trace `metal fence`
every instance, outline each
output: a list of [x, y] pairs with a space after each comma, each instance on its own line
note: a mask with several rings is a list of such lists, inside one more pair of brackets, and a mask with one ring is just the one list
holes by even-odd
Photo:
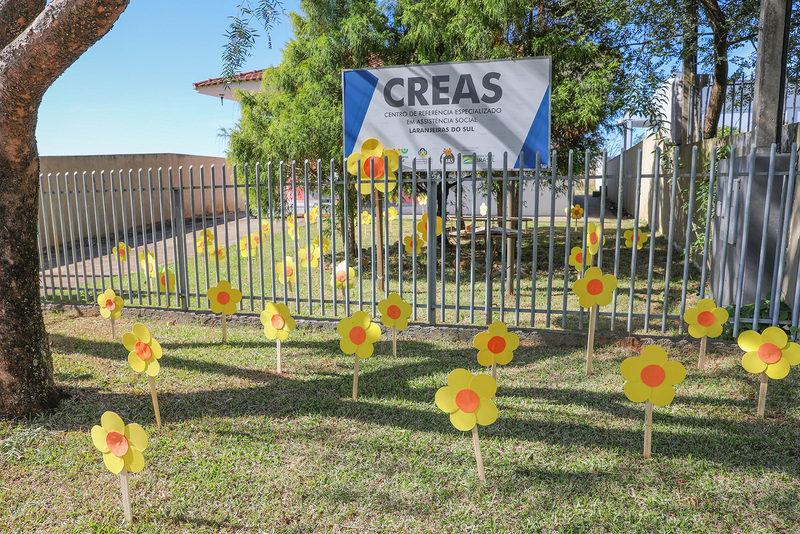
[[[715, 152], [709, 162], [698, 161], [696, 149], [684, 166], [677, 150], [668, 158], [656, 151], [651, 167], [642, 162], [650, 156], [639, 151], [634, 173], [609, 171], [604, 155], [585, 154], [583, 171], [574, 171], [574, 154], [567, 155], [566, 175], [535, 164], [518, 170], [509, 168], [507, 157], [489, 159], [489, 173], [462, 163], [461, 155], [441, 169], [400, 166], [394, 192], [378, 196], [373, 189], [391, 190], [391, 179], [375, 180], [340, 172], [342, 161], [285, 163], [213, 169], [152, 169], [65, 173], [41, 177], [41, 215], [44, 222], [40, 236], [41, 292], [45, 300], [93, 303], [101, 291], [112, 288], [130, 305], [189, 310], [209, 310], [207, 290], [224, 278], [243, 292], [240, 311], [259, 313], [268, 301], [286, 302], [297, 316], [340, 318], [360, 308], [376, 316], [377, 302], [394, 291], [413, 306], [413, 320], [434, 323], [486, 324], [499, 319], [514, 325], [583, 329], [589, 320], [570, 288], [587, 266], [590, 223], [605, 237], [593, 263], [620, 279], [611, 306], [599, 309], [599, 327], [613, 330], [683, 332], [682, 316], [687, 306], [706, 296], [721, 297], [734, 276], [731, 321], [734, 335], [746, 324], [798, 325], [800, 296], [792, 223], [796, 157], [794, 146], [787, 171], [770, 163], [768, 173], [755, 172], [755, 155], [735, 158], [722, 181]], [[753, 184], [763, 183], [782, 201], [778, 210], [759, 213], [750, 206]], [[773, 250], [768, 234], [748, 235], [750, 226], [773, 228], [762, 221], [778, 221]], [[641, 230], [650, 235], [641, 248], [626, 246], [626, 233]], [[748, 270], [752, 259], [744, 253], [755, 245], [760, 250], [754, 277]], [[570, 219], [565, 209], [575, 203], [585, 208], [579, 220]], [[739, 242], [712, 245], [718, 235], [740, 235]], [[789, 303], [773, 298], [762, 312], [767, 289], [773, 295], [787, 294]], [[723, 267], [731, 256], [741, 256], [732, 274]], [[356, 194], [356, 185], [364, 179], [372, 195]], [[743, 183], [741, 202], [736, 200], [734, 184]], [[436, 213], [443, 221], [440, 235], [433, 221]], [[752, 284], [757, 286], [749, 300], [743, 298]], [[744, 217], [744, 228], [737, 227], [736, 213]], [[211, 172], [211, 186], [203, 177]]]

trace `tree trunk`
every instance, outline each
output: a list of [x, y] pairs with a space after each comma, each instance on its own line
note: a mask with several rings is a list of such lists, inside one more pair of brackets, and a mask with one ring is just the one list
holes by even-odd
[[726, 18], [719, 6], [717, 0], [703, 0], [703, 6], [714, 34], [714, 54], [713, 83], [710, 94], [704, 126], [704, 138], [708, 139], [717, 137], [717, 125], [724, 106], [727, 87], [728, 67], [728, 34]]
[[0, 33], [0, 340], [0, 416], [20, 416], [37, 413], [53, 408], [58, 404], [59, 396], [54, 379], [52, 358], [40, 303], [38, 250], [39, 166], [35, 137], [38, 109], [45, 91], [80, 55], [109, 30], [127, 5], [128, 0], [55, 0], [48, 4], [43, 0], [0, 0], [0, 20], [4, 23]]

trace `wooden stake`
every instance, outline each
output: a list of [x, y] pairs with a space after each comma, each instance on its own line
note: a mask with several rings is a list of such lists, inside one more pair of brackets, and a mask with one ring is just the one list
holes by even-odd
[[222, 322], [222, 343], [225, 344], [227, 343], [227, 335], [226, 337], [227, 331], [227, 322], [226, 315], [223, 311], [221, 320]]
[[155, 415], [158, 429], [161, 430], [161, 422], [159, 406], [157, 397], [157, 393], [155, 385], [155, 380], [153, 376], [148, 375], [148, 379], [154, 410]]
[[393, 356], [395, 356], [396, 358], [397, 352], [397, 328], [393, 326]]
[[123, 508], [124, 512], [125, 520], [132, 524], [132, 516], [128, 483], [128, 471], [124, 468], [119, 474], [122, 494]]
[[359, 357], [354, 354], [355, 361], [354, 366], [354, 372], [353, 387], [352, 398], [355, 402], [357, 400], [358, 384], [359, 362]]
[[281, 340], [277, 338], [277, 370], [278, 374], [282, 374], [281, 353]]
[[496, 383], [497, 377], [497, 366], [496, 362], [493, 362], [492, 367], [491, 373], [492, 377], [495, 381]]
[[474, 449], [477, 465], [478, 475], [480, 480], [485, 482], [485, 475], [483, 462], [480, 448], [480, 444], [478, 435], [477, 424], [472, 429], [472, 434]]
[[767, 391], [768, 381], [768, 377], [764, 371], [761, 376], [757, 414], [758, 417], [764, 417], [766, 397]]
[[645, 421], [644, 444], [644, 458], [648, 460], [651, 456], [651, 445], [652, 423], [652, 416], [653, 404], [648, 400], [646, 402]]
[[704, 367], [706, 358], [707, 340], [707, 336], [703, 336], [701, 340], [700, 351], [698, 361], [698, 369], [702, 369]]
[[114, 339], [116, 338], [115, 329], [115, 321], [112, 317], [111, 320], [111, 327], [112, 339]]
[[589, 326], [587, 346], [586, 367], [586, 375], [592, 374], [593, 368], [593, 355], [594, 349], [595, 327], [598, 305], [593, 305], [590, 311]]

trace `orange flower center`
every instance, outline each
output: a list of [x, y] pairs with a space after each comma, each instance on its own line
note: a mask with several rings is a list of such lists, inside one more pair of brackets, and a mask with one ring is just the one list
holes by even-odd
[[758, 356], [761, 361], [767, 364], [772, 364], [776, 363], [781, 359], [782, 353], [780, 348], [776, 345], [772, 343], [762, 343], [758, 350]]
[[599, 240], [599, 236], [597, 234], [593, 233], [589, 235], [589, 240], [591, 244], [597, 244]]
[[480, 400], [476, 392], [470, 389], [466, 388], [461, 390], [456, 394], [455, 403], [460, 410], [466, 413], [471, 413], [478, 409]]
[[711, 311], [703, 311], [698, 314], [698, 319], [697, 317], [698, 324], [705, 327], [709, 327], [713, 325], [715, 321], [715, 317]]
[[346, 272], [344, 271], [340, 271], [336, 273], [336, 278], [338, 282], [344, 282], [346, 279]]
[[488, 350], [493, 353], [496, 354], [500, 353], [504, 351], [506, 347], [506, 342], [504, 338], [500, 336], [494, 336], [488, 341], [487, 346]]
[[351, 330], [349, 334], [350, 341], [356, 345], [360, 345], [365, 342], [366, 338], [366, 332], [364, 328], [358, 326], [354, 326]]
[[118, 457], [124, 456], [129, 451], [129, 444], [127, 438], [122, 434], [116, 431], [109, 431], [106, 437], [106, 443], [111, 453]]
[[166, 286], [166, 275], [161, 274], [160, 282], [162, 286]]
[[226, 305], [230, 300], [230, 294], [224, 291], [220, 291], [217, 295], [217, 300], [219, 304]]
[[292, 276], [294, 271], [292, 266], [286, 266], [285, 271], [287, 277], [291, 277]]
[[116, 310], [116, 304], [113, 299], [107, 299], [106, 304], [105, 306], [107, 310], [112, 311]]
[[663, 368], [658, 365], [653, 364], [647, 366], [641, 371], [640, 378], [644, 384], [650, 387], [656, 387], [660, 385], [664, 382], [666, 374]]
[[384, 174], [384, 159], [374, 156], [365, 159], [362, 166], [362, 172], [364, 177], [369, 177], [371, 172], [371, 161], [374, 165], [374, 178], [383, 178]]
[[271, 318], [271, 323], [274, 328], [278, 329], [282, 329], [285, 325], [285, 319], [279, 314], [274, 314]]
[[135, 346], [135, 351], [140, 358], [144, 361], [148, 360], [152, 357], [152, 353], [151, 349], [149, 345], [138, 340]]
[[395, 305], [390, 305], [387, 310], [387, 316], [393, 320], [397, 320], [401, 315], [401, 311], [399, 307]]
[[583, 261], [583, 257], [582, 252], [578, 252], [575, 257], [577, 263], [582, 263]]
[[591, 295], [598, 295], [602, 293], [604, 287], [602, 281], [599, 279], [592, 279], [587, 282], [587, 292]]

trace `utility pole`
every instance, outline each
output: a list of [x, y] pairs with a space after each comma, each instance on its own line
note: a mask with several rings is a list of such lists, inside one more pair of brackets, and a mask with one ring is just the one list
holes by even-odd
[[[780, 150], [781, 133], [784, 117], [785, 87], [791, 13], [791, 0], [761, 0], [754, 94], [754, 112], [753, 141], [759, 154], [768, 152], [772, 143], [777, 143]], [[776, 35], [780, 35], [783, 39], [775, 39]]]

